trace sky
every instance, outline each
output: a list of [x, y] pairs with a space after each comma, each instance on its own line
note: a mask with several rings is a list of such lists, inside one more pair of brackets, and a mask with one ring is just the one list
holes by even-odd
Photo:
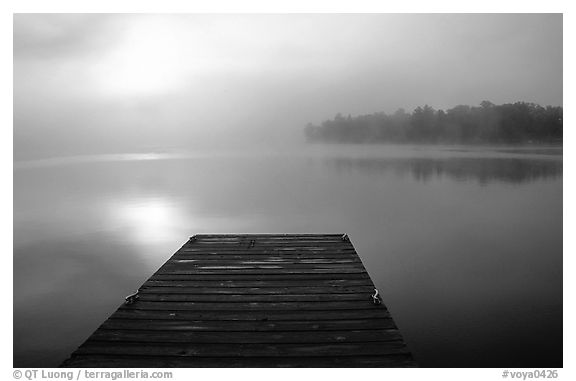
[[497, 104], [520, 101], [557, 106], [562, 106], [562, 14], [284, 14], [270, 15], [164, 14], [14, 14], [14, 159], [21, 160], [76, 155], [263, 147], [280, 147], [304, 142], [303, 129], [308, 122], [318, 123], [338, 113], [356, 115], [403, 108], [409, 111], [420, 105], [428, 104], [437, 109], [446, 109], [460, 104], [477, 105], [484, 99]]

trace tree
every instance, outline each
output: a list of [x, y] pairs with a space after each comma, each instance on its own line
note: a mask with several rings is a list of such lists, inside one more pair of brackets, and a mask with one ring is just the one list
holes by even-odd
[[459, 105], [445, 111], [441, 110], [436, 111], [428, 105], [416, 107], [412, 113], [408, 113], [403, 109], [399, 109], [390, 116], [383, 112], [353, 117], [349, 114], [346, 118], [339, 113], [333, 119], [322, 122], [320, 126], [315, 126], [309, 123], [304, 130], [309, 141], [344, 142], [418, 142], [433, 143], [437, 142], [456, 143], [511, 143], [534, 142], [558, 142], [562, 140], [563, 132], [563, 108], [550, 106], [543, 107], [533, 103], [519, 102], [511, 104], [496, 105], [488, 101], [481, 101], [479, 108], [466, 105]]

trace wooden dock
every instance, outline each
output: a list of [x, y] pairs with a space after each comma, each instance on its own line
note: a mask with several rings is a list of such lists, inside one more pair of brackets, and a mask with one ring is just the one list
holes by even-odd
[[67, 367], [414, 367], [415, 363], [386, 307], [375, 294], [375, 287], [347, 235], [284, 234], [244, 235], [195, 235], [140, 287], [137, 295], [121, 306], [61, 365]]

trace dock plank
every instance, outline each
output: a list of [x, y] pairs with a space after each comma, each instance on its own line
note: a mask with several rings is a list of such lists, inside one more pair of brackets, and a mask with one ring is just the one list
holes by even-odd
[[252, 332], [265, 331], [269, 332], [284, 331], [338, 331], [347, 329], [354, 330], [365, 330], [392, 329], [396, 328], [395, 324], [391, 318], [377, 318], [375, 319], [326, 320], [289, 320], [269, 321], [265, 320], [257, 321], [226, 321], [204, 320], [165, 320], [155, 319], [151, 320], [127, 319], [109, 319], [100, 327], [103, 329], [121, 329], [130, 330], [135, 329], [140, 330], [159, 331], [199, 331], [228, 332], [245, 331]]
[[327, 331], [285, 331], [265, 332], [261, 331], [253, 332], [212, 332], [198, 331], [194, 332], [188, 331], [175, 335], [170, 331], [124, 330], [99, 330], [92, 335], [89, 340], [99, 342], [120, 342], [173, 343], [232, 343], [263, 344], [286, 343], [296, 344], [301, 343], [330, 343], [351, 342], [355, 343], [370, 342], [398, 341], [403, 339], [397, 330]]
[[339, 310], [336, 314], [333, 310], [323, 311], [316, 311], [312, 314], [306, 311], [297, 310], [295, 311], [251, 311], [234, 310], [198, 311], [194, 310], [184, 311], [162, 310], [124, 310], [120, 309], [110, 316], [110, 319], [134, 319], [157, 320], [177, 320], [226, 321], [288, 321], [292, 320], [303, 321], [332, 320], [377, 319], [389, 318], [390, 316], [386, 309], [371, 309]]
[[307, 345], [282, 343], [266, 344], [208, 343], [154, 343], [132, 342], [115, 342], [105, 343], [89, 340], [77, 350], [77, 354], [116, 355], [177, 356], [190, 357], [244, 357], [257, 356], [261, 357], [292, 356], [322, 356], [333, 355], [337, 356], [356, 355], [381, 355], [409, 353], [406, 346], [402, 341], [351, 343], [312, 343]]
[[189, 274], [157, 273], [152, 276], [150, 280], [197, 280], [202, 281], [219, 280], [223, 281], [230, 280], [250, 280], [254, 281], [263, 280], [272, 280], [276, 281], [283, 280], [287, 280], [291, 281], [295, 284], [297, 284], [301, 281], [322, 280], [330, 280], [365, 279], [370, 280], [368, 274], [364, 272], [365, 273], [348, 273], [332, 274], [321, 273], [299, 274], [297, 278], [292, 274], [273, 273], [261, 274], [231, 274], [227, 273], [221, 274], [203, 274], [197, 273]]
[[378, 355], [350, 356], [284, 357], [228, 357], [221, 357], [215, 358], [205, 357], [199, 358], [189, 357], [185, 358], [177, 356], [138, 356], [116, 355], [112, 356], [106, 355], [76, 355], [68, 361], [67, 366], [80, 368], [91, 367], [117, 368], [121, 367], [134, 368], [167, 368], [171, 367], [180, 368], [190, 367], [199, 368], [240, 368], [245, 367], [254, 368], [315, 367], [319, 368], [338, 367], [360, 368], [373, 367], [415, 367], [416, 365], [410, 354], [382, 356]]
[[[353, 310], [361, 308], [370, 308], [369, 301], [335, 301], [295, 302], [209, 302], [173, 301], [169, 302], [165, 301], [151, 301], [143, 300], [131, 305], [123, 305], [118, 308], [124, 310], [138, 309], [147, 310], [170, 310], [174, 311], [187, 310], [241, 310], [250, 311], [273, 310], [306, 310], [310, 311], [323, 310]], [[378, 309], [375, 305], [372, 309]]]
[[226, 280], [222, 281], [216, 280], [200, 280], [196, 281], [192, 280], [159, 280], [151, 279], [142, 287], [191, 287], [207, 289], [214, 288], [218, 288], [237, 289], [255, 287], [261, 289], [282, 287], [286, 289], [317, 287], [342, 287], [363, 286], [374, 287], [370, 279], [353, 279], [303, 280], [300, 276], [298, 281], [290, 280]]
[[364, 300], [367, 293], [371, 293], [374, 289], [370, 286], [327, 286], [323, 287], [313, 286], [273, 287], [194, 287], [166, 285], [162, 286], [154, 285], [152, 286], [145, 286], [140, 289], [140, 294], [198, 294], [221, 295], [226, 295], [230, 294], [239, 295], [289, 295], [296, 294], [300, 295], [307, 294], [314, 294], [316, 295], [329, 294], [362, 293]]

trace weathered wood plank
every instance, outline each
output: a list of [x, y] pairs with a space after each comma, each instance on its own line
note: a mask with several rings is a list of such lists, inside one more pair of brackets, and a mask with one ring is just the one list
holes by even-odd
[[344, 288], [358, 286], [364, 286], [373, 288], [374, 286], [371, 280], [367, 278], [357, 279], [333, 279], [325, 280], [321, 279], [303, 280], [299, 276], [298, 280], [200, 280], [183, 280], [179, 279], [163, 280], [148, 280], [144, 285], [151, 287], [170, 287], [174, 288], [179, 287], [214, 288], [239, 289], [244, 288], [258, 288], [264, 290], [267, 288], [276, 288], [281, 287], [287, 290], [296, 289], [296, 290], [311, 287], [333, 287]]
[[322, 331], [363, 330], [396, 329], [395, 323], [389, 318], [381, 318], [379, 319], [322, 320], [276, 321], [221, 321], [199, 320], [162, 320], [156, 319], [152, 320], [130, 319], [109, 319], [101, 325], [101, 329], [112, 329], [116, 330], [120, 329], [133, 330], [131, 329], [154, 331], [207, 331], [218, 332], [241, 331], [255, 332], [264, 331], [268, 332], [273, 331]]
[[319, 248], [313, 249], [253, 249], [249, 250], [241, 248], [233, 249], [220, 249], [216, 248], [212, 249], [196, 249], [180, 249], [176, 254], [177, 256], [206, 255], [249, 255], [247, 256], [253, 255], [283, 257], [307, 257], [305, 256], [319, 258], [324, 256], [327, 257], [339, 257], [337, 258], [353, 257], [358, 254], [353, 250], [345, 250], [323, 249]]
[[309, 233], [297, 234], [271, 233], [252, 233], [248, 234], [237, 234], [233, 235], [225, 234], [217, 235], [219, 234], [197, 234], [192, 237], [186, 242], [196, 240], [201, 241], [218, 240], [223, 241], [244, 240], [253, 238], [264, 239], [294, 240], [315, 239], [340, 239], [344, 234], [313, 234]]
[[323, 271], [332, 269], [338, 272], [345, 270], [350, 270], [364, 272], [367, 270], [361, 264], [357, 263], [277, 263], [255, 264], [245, 264], [241, 263], [221, 264], [212, 263], [208, 264], [201, 264], [186, 262], [180, 262], [170, 261], [161, 268], [167, 271], [168, 270], [193, 271], [203, 272], [204, 271], [214, 271], [223, 270], [227, 272], [231, 270], [287, 270], [291, 271], [304, 270], [307, 272], [318, 270]]
[[209, 288], [201, 287], [174, 287], [173, 285], [159, 286], [154, 285], [150, 286], [148, 284], [140, 288], [140, 294], [195, 294], [218, 295], [291, 295], [296, 294], [300, 295], [307, 294], [313, 294], [317, 295], [328, 294], [352, 294], [361, 293], [364, 297], [373, 291], [373, 287], [369, 286], [358, 286], [340, 287], [336, 286], [326, 287], [316, 287], [312, 286], [300, 287], [242, 287], [223, 287], [219, 288], [213, 287]]
[[349, 263], [361, 263], [357, 257], [343, 258], [283, 258], [285, 257], [247, 258], [244, 256], [240, 256], [237, 258], [226, 258], [211, 256], [204, 258], [199, 258], [196, 256], [187, 257], [174, 256], [166, 262], [171, 264], [182, 263], [191, 263], [201, 265], [212, 265], [216, 263], [223, 266], [228, 265], [242, 264], [249, 265], [265, 265], [282, 263], [289, 264], [317, 264], [326, 263], [330, 264]]
[[298, 274], [297, 278], [292, 274], [284, 274], [280, 273], [272, 274], [231, 274], [227, 273], [223, 274], [172, 274], [156, 273], [149, 279], [154, 280], [171, 280], [180, 281], [184, 280], [193, 281], [213, 280], [226, 281], [237, 281], [241, 280], [256, 281], [277, 281], [284, 280], [291, 281], [295, 284], [305, 281], [316, 280], [347, 280], [370, 279], [366, 271], [362, 273], [343, 273], [339, 274], [323, 273]]
[[175, 260], [191, 260], [206, 261], [210, 260], [225, 261], [251, 260], [262, 261], [284, 261], [288, 262], [293, 261], [301, 262], [307, 260], [324, 260], [326, 261], [337, 260], [360, 261], [356, 253], [316, 253], [296, 252], [283, 254], [279, 253], [263, 252], [259, 253], [249, 252], [251, 253], [233, 252], [224, 253], [218, 252], [200, 252], [196, 253], [184, 252], [180, 252], [171, 257]]
[[354, 301], [363, 301], [367, 304], [372, 302], [369, 292], [365, 293], [344, 293], [338, 294], [334, 293], [326, 294], [267, 294], [212, 294], [208, 295], [204, 294], [188, 294], [180, 293], [172, 294], [162, 293], [140, 292], [140, 301], [161, 302], [199, 302], [222, 303], [242, 303], [265, 302], [331, 302]]
[[283, 243], [284, 242], [304, 242], [308, 241], [333, 242], [339, 242], [344, 241], [342, 238], [344, 234], [322, 235], [291, 234], [289, 235], [267, 234], [250, 234], [248, 235], [222, 236], [206, 235], [197, 235], [191, 238], [187, 243], [188, 244], [199, 242], [244, 242], [253, 240], [260, 241], [271, 241]]
[[226, 367], [233, 368], [245, 367], [250, 368], [284, 368], [289, 367], [346, 368], [387, 367], [412, 367], [416, 366], [410, 354], [391, 355], [391, 354], [386, 356], [375, 355], [357, 356], [351, 356], [279, 357], [219, 357], [215, 358], [205, 357], [200, 358], [175, 356], [156, 356], [98, 355], [77, 355], [66, 362], [65, 366], [80, 368], [92, 367], [99, 368], [144, 368], [148, 367], [155, 368], [222, 368]]
[[263, 246], [274, 246], [280, 248], [284, 248], [294, 246], [311, 246], [340, 247], [353, 248], [352, 244], [349, 240], [335, 239], [319, 239], [315, 238], [303, 239], [282, 239], [260, 238], [257, 237], [253, 238], [248, 238], [237, 240], [216, 240], [200, 239], [190, 240], [181, 247], [200, 247], [219, 246], [223, 247], [227, 246], [248, 247], [253, 247], [258, 245]]
[[333, 251], [337, 252], [341, 251], [346, 252], [350, 252], [355, 251], [354, 247], [350, 244], [348, 245], [344, 245], [336, 243], [328, 244], [306, 244], [300, 243], [286, 244], [278, 243], [258, 244], [256, 240], [254, 243], [250, 242], [239, 244], [221, 243], [223, 244], [207, 244], [193, 243], [182, 246], [178, 251], [210, 251], [219, 250], [224, 251], [228, 250], [233, 251], [269, 251], [273, 252], [308, 251]]
[[200, 268], [227, 268], [230, 266], [242, 266], [258, 268], [278, 267], [287, 268], [316, 268], [363, 267], [360, 261], [354, 260], [320, 259], [297, 259], [289, 261], [285, 260], [230, 260], [226, 261], [222, 260], [218, 261], [210, 260], [203, 260], [182, 258], [174, 258], [166, 262], [165, 266]]
[[240, 310], [226, 311], [219, 310], [215, 311], [200, 311], [192, 310], [184, 311], [162, 310], [124, 310], [120, 309], [111, 315], [109, 319], [131, 319], [154, 320], [191, 320], [214, 321], [290, 321], [294, 320], [301, 321], [332, 320], [355, 320], [378, 319], [390, 318], [389, 312], [385, 309], [369, 309], [314, 311], [313, 315], [311, 312], [298, 310], [294, 311], [244, 311]]
[[155, 302], [142, 300], [130, 305], [123, 305], [119, 309], [168, 310], [178, 311], [181, 310], [237, 310], [256, 311], [267, 310], [303, 310], [314, 311], [319, 310], [356, 309], [381, 308], [381, 306], [375, 306], [369, 301], [325, 301], [303, 302], [232, 302], [228, 303], [224, 302], [173, 302], [163, 301]]
[[388, 330], [366, 330], [356, 331], [352, 330], [338, 331], [324, 331], [258, 332], [208, 332], [204, 331], [182, 332], [177, 335], [170, 331], [128, 330], [99, 330], [91, 336], [90, 341], [102, 342], [131, 342], [154, 343], [234, 343], [263, 344], [286, 343], [333, 343], [348, 342], [352, 343], [398, 341], [403, 339], [396, 329]]
[[162, 267], [156, 274], [170, 274], [193, 275], [221, 275], [225, 276], [234, 275], [287, 275], [291, 274], [295, 275], [304, 274], [310, 274], [314, 275], [325, 274], [351, 274], [366, 273], [366, 270], [362, 268], [336, 268], [332, 269], [328, 268], [308, 269], [256, 269], [229, 269], [211, 270], [201, 269], [181, 270], [177, 268], [167, 267]]
[[217, 233], [200, 233], [192, 235], [190, 238], [198, 238], [202, 239], [207, 238], [235, 238], [258, 237], [267, 237], [290, 238], [313, 237], [341, 237], [344, 233], [319, 233], [301, 232], [297, 233], [275, 232], [268, 232], [266, 233], [247, 233], [239, 234]]
[[246, 343], [242, 344], [230, 343], [221, 344], [213, 343], [208, 344], [202, 343], [134, 343], [122, 342], [106, 343], [88, 341], [77, 350], [78, 354], [129, 355], [177, 356], [208, 357], [244, 357], [257, 356], [261, 357], [290, 356], [317, 356], [376, 355], [401, 354], [410, 353], [402, 341], [355, 343], [339, 343], [309, 344], [305, 345], [299, 344], [252, 344]]
[[283, 247], [336, 247], [342, 245], [342, 246], [351, 247], [351, 243], [342, 241], [340, 239], [330, 240], [319, 240], [315, 239], [301, 240], [286, 240], [264, 239], [247, 239], [240, 241], [228, 241], [206, 240], [198, 240], [190, 242], [184, 245], [184, 247], [210, 247], [214, 246], [225, 247], [230, 247], [234, 246], [239, 247], [254, 247], [271, 246], [275, 247], [279, 245]]

